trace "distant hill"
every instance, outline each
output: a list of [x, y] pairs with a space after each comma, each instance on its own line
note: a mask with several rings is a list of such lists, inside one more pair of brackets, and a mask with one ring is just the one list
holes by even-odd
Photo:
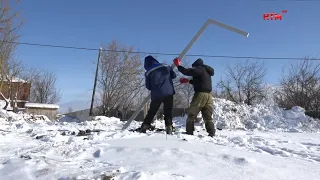
[[89, 100], [73, 100], [75, 101], [70, 101], [65, 103], [59, 104], [60, 108], [58, 109], [58, 113], [67, 113], [69, 110], [70, 107], [73, 111], [75, 111], [87, 109], [91, 108], [90, 107], [90, 105], [91, 101]]

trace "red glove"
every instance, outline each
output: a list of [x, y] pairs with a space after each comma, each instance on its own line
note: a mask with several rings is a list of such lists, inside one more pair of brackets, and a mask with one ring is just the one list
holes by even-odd
[[176, 66], [180, 66], [181, 64], [181, 60], [177, 58], [176, 57], [173, 61]]
[[189, 83], [189, 79], [185, 78], [180, 78], [180, 83], [184, 84]]

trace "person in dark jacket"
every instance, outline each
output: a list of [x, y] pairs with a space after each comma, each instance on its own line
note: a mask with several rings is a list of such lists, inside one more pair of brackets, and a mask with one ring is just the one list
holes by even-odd
[[213, 98], [211, 93], [212, 89], [212, 82], [211, 78], [214, 74], [214, 69], [209, 66], [204, 64], [202, 59], [198, 59], [192, 64], [192, 68], [185, 68], [181, 66], [181, 62], [178, 58], [174, 58], [174, 63], [178, 68], [181, 73], [187, 76], [192, 76], [192, 79], [190, 80], [186, 78], [181, 78], [180, 81], [182, 83], [188, 83], [192, 84], [195, 92], [189, 107], [188, 112], [188, 116], [186, 124], [186, 133], [193, 136], [194, 128], [194, 124], [196, 120], [197, 116], [200, 111], [205, 122], [205, 126], [209, 136], [213, 137], [215, 134], [215, 129], [212, 116], [213, 114]]
[[146, 71], [145, 76], [146, 88], [151, 91], [151, 101], [150, 108], [141, 126], [140, 131], [144, 133], [151, 127], [151, 123], [159, 108], [162, 103], [164, 104], [164, 117], [166, 128], [167, 134], [172, 134], [172, 117], [173, 97], [174, 93], [175, 95], [175, 90], [173, 85], [173, 81], [172, 79], [176, 78], [176, 74], [170, 66], [166, 64], [162, 64], [158, 62], [155, 58], [151, 56], [145, 57], [144, 67]]

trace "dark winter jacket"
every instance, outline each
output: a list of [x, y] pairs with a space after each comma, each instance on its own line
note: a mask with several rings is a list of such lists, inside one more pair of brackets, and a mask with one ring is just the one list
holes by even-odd
[[170, 66], [166, 64], [160, 64], [156, 59], [151, 56], [147, 56], [144, 63], [144, 67], [146, 70], [145, 76], [146, 80], [146, 88], [151, 91], [151, 100], [154, 100], [160, 97], [162, 97], [175, 94], [175, 92], [172, 79], [176, 78], [176, 74]]
[[191, 76], [193, 77], [191, 81], [190, 79], [190, 84], [193, 84], [194, 90], [196, 92], [206, 92], [210, 93], [212, 90], [212, 83], [211, 76], [215, 75], [214, 74], [214, 69], [211, 67], [207, 65], [203, 64], [203, 60], [199, 58], [199, 59], [196, 60], [192, 65], [193, 68], [185, 68], [182, 66], [178, 66], [178, 70], [183, 74], [187, 76]]

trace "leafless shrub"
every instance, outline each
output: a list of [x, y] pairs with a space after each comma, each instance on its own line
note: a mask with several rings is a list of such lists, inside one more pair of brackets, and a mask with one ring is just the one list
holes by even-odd
[[[17, 44], [11, 42], [16, 42], [20, 36], [18, 32], [24, 22], [19, 18], [19, 12], [15, 10], [11, 7], [13, 1], [7, 0], [0, 0], [0, 91], [2, 94], [2, 88], [4, 83], [9, 83], [10, 88], [8, 97], [3, 97], [7, 102], [6, 109], [9, 104], [9, 100], [13, 106], [13, 99], [17, 92], [13, 92], [12, 83], [13, 79], [18, 76], [21, 72], [23, 67], [21, 66], [21, 62], [18, 61], [14, 56]], [[18, 3], [20, 1], [15, 1]]]
[[61, 97], [60, 91], [56, 88], [56, 82], [57, 78], [56, 78], [55, 74], [49, 72], [43, 71], [45, 72], [40, 72], [35, 75], [32, 79], [31, 87], [30, 100], [31, 102], [40, 103], [47, 103], [52, 104], [56, 103], [60, 101]]
[[264, 78], [266, 74], [266, 70], [264, 64], [265, 63], [259, 63], [258, 61], [254, 62], [250, 62], [249, 60], [244, 61], [246, 62], [241, 62], [237, 63], [233, 66], [227, 65], [227, 80], [222, 80], [218, 83], [218, 87], [221, 88], [221, 93], [222, 91], [223, 96], [226, 96], [228, 100], [239, 103], [243, 102], [249, 105], [251, 105], [255, 103], [259, 103], [261, 100], [265, 98], [263, 87], [264, 82]]
[[24, 22], [19, 18], [19, 12], [12, 9], [10, 2], [13, 2], [9, 0], [0, 0], [0, 74], [1, 78], [0, 87], [1, 92], [3, 84], [10, 76], [16, 76], [17, 72], [21, 71], [19, 66], [21, 63], [15, 59], [14, 55], [17, 45], [16, 43], [12, 43], [18, 40], [20, 36], [18, 32]]
[[280, 88], [275, 95], [276, 100], [279, 105], [286, 108], [290, 108], [293, 106], [300, 106], [308, 110], [315, 110], [320, 108], [320, 63], [312, 60], [312, 58], [306, 57], [303, 62], [299, 63], [291, 63], [289, 67], [287, 68], [288, 72], [286, 74], [284, 69], [280, 84]]
[[140, 55], [132, 52], [134, 51], [134, 47], [120, 46], [118, 42], [113, 41], [105, 48], [111, 51], [103, 51], [101, 55], [101, 64], [99, 67], [98, 88], [99, 88], [101, 103], [101, 110], [103, 114], [109, 116], [110, 110], [121, 107], [122, 111], [126, 111], [133, 107], [137, 102], [139, 95], [141, 95], [141, 91], [144, 87], [144, 80], [143, 69]]
[[[174, 107], [181, 108], [185, 108], [189, 107], [192, 97], [194, 93], [193, 86], [190, 84], [180, 84], [180, 82], [179, 81], [181, 77], [189, 78], [191, 77], [186, 77], [177, 70], [177, 68], [176, 67], [174, 71], [176, 72], [177, 76], [178, 77], [173, 80], [176, 86], [175, 88], [176, 94], [174, 97], [174, 101], [173, 103]], [[187, 68], [190, 68], [192, 63], [187, 58], [183, 58], [182, 61], [181, 60], [183, 66]]]

